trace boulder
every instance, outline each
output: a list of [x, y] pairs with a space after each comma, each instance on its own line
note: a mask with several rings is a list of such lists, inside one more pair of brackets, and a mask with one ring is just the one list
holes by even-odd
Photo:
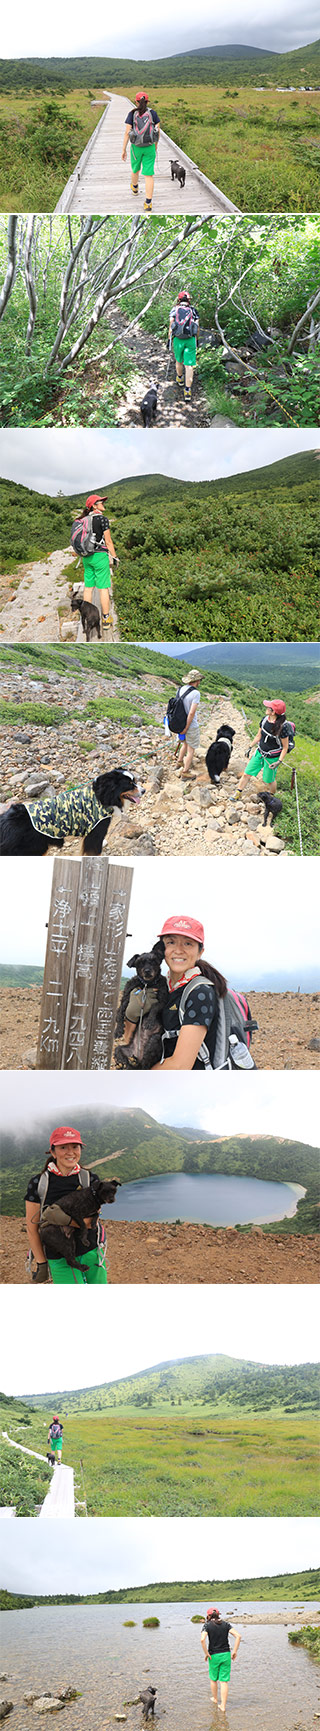
[[266, 829], [265, 833], [266, 839], [265, 843], [266, 851], [270, 851], [277, 854], [281, 853], [285, 847], [285, 842], [270, 830]]
[[320, 1052], [320, 1038], [315, 1037], [308, 1043], [308, 1049], [311, 1051]]
[[53, 1697], [46, 1695], [44, 1695], [38, 1698], [35, 1698], [33, 1704], [35, 1709], [41, 1716], [48, 1712], [57, 1712], [60, 1710], [64, 1710], [65, 1702], [58, 1697]]
[[48, 776], [35, 776], [30, 780], [23, 778], [24, 791], [28, 798], [36, 798], [46, 793], [53, 792], [49, 785]]
[[0, 1720], [5, 1719], [13, 1709], [13, 1703], [3, 1698], [0, 1702]]

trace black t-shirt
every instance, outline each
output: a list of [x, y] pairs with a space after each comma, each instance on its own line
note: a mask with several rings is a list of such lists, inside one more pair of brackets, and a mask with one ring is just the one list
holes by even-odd
[[228, 1622], [220, 1619], [209, 1618], [204, 1623], [204, 1631], [208, 1634], [209, 1656], [219, 1653], [227, 1652], [230, 1648], [228, 1637], [231, 1626]]
[[[62, 1197], [68, 1195], [79, 1188], [79, 1175], [75, 1173], [69, 1176], [57, 1175], [48, 1171], [49, 1184], [43, 1208], [44, 1212], [46, 1207], [60, 1201]], [[81, 1238], [81, 1229], [77, 1229], [77, 1249], [80, 1256], [88, 1249], [95, 1248], [97, 1243], [97, 1228], [94, 1226], [86, 1229], [86, 1241], [84, 1245]], [[41, 1173], [30, 1178], [24, 1200], [39, 1203], [38, 1186]], [[99, 1186], [99, 1177], [90, 1171], [90, 1183], [93, 1191]], [[57, 1255], [55, 1259], [60, 1259]]]
[[162, 1010], [163, 1036], [163, 1058], [172, 1056], [182, 1026], [205, 1026], [207, 1033], [192, 1069], [201, 1069], [212, 1068], [215, 1045], [218, 1011], [218, 1001], [214, 984], [200, 974], [190, 981], [181, 1023], [179, 1016], [179, 1006], [186, 986], [182, 985], [171, 991]]
[[105, 544], [103, 540], [104, 532], [105, 530], [109, 529], [109, 521], [107, 517], [101, 513], [93, 513], [93, 519], [92, 521], [93, 529], [98, 546], [101, 541], [105, 547]]
[[[137, 105], [130, 110], [126, 118], [125, 124], [133, 127], [134, 115], [137, 111]], [[160, 124], [159, 117], [156, 111], [148, 105], [149, 111], [151, 114], [154, 125]]]
[[260, 723], [261, 733], [261, 739], [260, 744], [262, 752], [264, 756], [273, 758], [280, 757], [283, 740], [288, 737], [288, 725], [285, 720], [281, 725], [280, 729], [275, 729], [274, 724], [271, 723], [268, 717], [263, 717]]

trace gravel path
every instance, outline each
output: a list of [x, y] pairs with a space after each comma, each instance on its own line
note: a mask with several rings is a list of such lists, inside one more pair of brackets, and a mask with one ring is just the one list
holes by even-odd
[[228, 417], [210, 415], [208, 405], [200, 383], [197, 368], [194, 375], [191, 405], [185, 404], [182, 391], [177, 388], [175, 381], [175, 365], [173, 353], [169, 354], [162, 339], [149, 333], [137, 324], [131, 332], [128, 328], [129, 322], [120, 312], [111, 310], [108, 314], [108, 324], [113, 331], [122, 337], [126, 351], [133, 356], [136, 363], [136, 370], [130, 382], [125, 401], [118, 407], [116, 426], [139, 426], [143, 431], [140, 409], [140, 403], [152, 380], [158, 385], [158, 400], [156, 426], [186, 426], [207, 427], [215, 425], [222, 426], [235, 426]]
[[62, 574], [70, 549], [54, 551], [48, 558], [29, 565], [24, 568], [15, 596], [4, 607], [1, 613], [1, 641], [15, 641], [41, 643], [59, 640], [60, 631], [58, 607], [66, 599], [66, 579]]

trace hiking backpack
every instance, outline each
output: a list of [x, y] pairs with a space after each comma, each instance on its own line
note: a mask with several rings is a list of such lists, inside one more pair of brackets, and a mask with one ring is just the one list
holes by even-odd
[[52, 1440], [56, 1440], [62, 1436], [62, 1430], [63, 1428], [58, 1421], [58, 1423], [53, 1422], [50, 1427], [50, 1433]]
[[194, 317], [193, 309], [187, 304], [182, 302], [178, 304], [174, 310], [172, 330], [173, 335], [177, 337], [184, 338], [196, 336], [198, 328], [198, 319]]
[[286, 723], [287, 728], [288, 748], [288, 754], [294, 749], [295, 745], [295, 734], [296, 730], [295, 723], [291, 722]]
[[148, 108], [141, 116], [138, 109], [134, 110], [133, 119], [133, 123], [130, 135], [130, 139], [132, 143], [139, 147], [145, 147], [154, 143], [157, 136], [157, 131], [153, 121], [151, 110]]
[[169, 700], [166, 713], [168, 725], [170, 732], [179, 734], [184, 732], [187, 719], [187, 713], [184, 700], [187, 695], [195, 688], [190, 684], [184, 688], [184, 698], [180, 695], [183, 687], [179, 687], [175, 696], [172, 696]]
[[[252, 1018], [249, 1004], [244, 994], [230, 989], [218, 1002], [218, 1015], [214, 1056], [208, 1065], [208, 1049], [204, 1040], [200, 1048], [198, 1056], [203, 1058], [206, 1067], [216, 1069], [226, 1069], [255, 1070], [256, 1067], [250, 1051], [252, 1032], [258, 1028], [258, 1024]], [[191, 981], [185, 987], [181, 997], [179, 1008], [179, 1019], [182, 1026], [185, 1004], [195, 982]]]
[[93, 517], [94, 513], [91, 510], [87, 515], [75, 520], [72, 526], [70, 539], [71, 545], [76, 553], [83, 557], [88, 556], [93, 553], [98, 545], [100, 544], [93, 529]]

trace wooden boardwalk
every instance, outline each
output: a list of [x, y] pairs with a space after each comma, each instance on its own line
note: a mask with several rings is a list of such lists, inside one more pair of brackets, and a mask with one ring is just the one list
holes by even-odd
[[[130, 185], [130, 144], [128, 146], [126, 163], [121, 161], [125, 121], [131, 105], [130, 98], [106, 92], [110, 97], [107, 107], [67, 184], [56, 207], [56, 213], [78, 212], [82, 214], [131, 214], [142, 210], [144, 201], [144, 181], [141, 174], [138, 198], [132, 195]], [[237, 209], [168, 136], [161, 130], [156, 162], [153, 203], [153, 214], [158, 215], [215, 214], [220, 215], [233, 213]], [[179, 182], [171, 179], [170, 158], [176, 159], [186, 170], [186, 186], [182, 190]]]

